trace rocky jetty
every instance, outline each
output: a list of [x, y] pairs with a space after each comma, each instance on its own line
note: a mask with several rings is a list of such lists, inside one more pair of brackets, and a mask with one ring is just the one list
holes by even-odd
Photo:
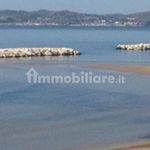
[[121, 50], [134, 50], [143, 51], [150, 50], [150, 44], [145, 44], [141, 43], [139, 44], [132, 44], [128, 45], [124, 44], [119, 44], [116, 48], [116, 49]]
[[9, 58], [22, 57], [26, 57], [41, 56], [59, 56], [63, 55], [61, 56], [70, 55], [78, 55], [82, 54], [78, 51], [76, 51], [70, 48], [7, 48], [3, 49], [0, 49], [0, 58]]

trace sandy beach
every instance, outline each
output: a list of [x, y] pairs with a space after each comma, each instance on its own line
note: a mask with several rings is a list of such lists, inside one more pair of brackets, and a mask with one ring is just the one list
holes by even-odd
[[150, 73], [150, 65], [140, 65], [128, 64], [130, 65], [124, 64], [118, 64], [120, 65], [116, 64], [95, 64], [88, 66], [96, 69], [105, 70], [109, 70], [121, 72], [131, 73], [135, 74], [148, 75], [149, 77]]

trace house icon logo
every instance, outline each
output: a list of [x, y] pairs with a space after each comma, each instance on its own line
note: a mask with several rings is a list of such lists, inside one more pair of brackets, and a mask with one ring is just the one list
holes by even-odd
[[27, 82], [30, 83], [37, 83], [38, 79], [38, 76], [39, 74], [33, 67], [29, 69], [26, 74], [27, 78]]

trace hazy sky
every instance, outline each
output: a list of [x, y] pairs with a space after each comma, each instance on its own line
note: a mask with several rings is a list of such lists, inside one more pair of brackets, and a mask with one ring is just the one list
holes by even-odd
[[31, 10], [43, 9], [56, 10], [69, 10], [81, 12], [94, 13], [99, 13], [97, 14], [106, 13], [124, 13], [137, 12], [150, 10], [150, 0], [0, 0], [0, 8], [1, 10], [4, 9]]

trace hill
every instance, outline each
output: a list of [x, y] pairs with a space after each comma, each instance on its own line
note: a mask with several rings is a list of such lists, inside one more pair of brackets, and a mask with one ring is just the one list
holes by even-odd
[[25, 11], [19, 10], [21, 11], [11, 10], [1, 10], [0, 13], [0, 25], [55, 25], [74, 26], [149, 26], [150, 24], [150, 11], [148, 12], [138, 13], [126, 15], [122, 14], [111, 14], [101, 15], [93, 14], [79, 13], [68, 11], [52, 11], [46, 10], [30, 11]]

